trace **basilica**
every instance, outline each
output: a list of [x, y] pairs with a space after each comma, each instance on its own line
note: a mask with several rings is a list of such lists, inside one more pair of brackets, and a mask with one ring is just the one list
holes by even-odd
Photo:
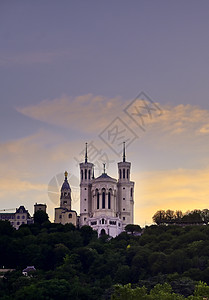
[[85, 158], [84, 162], [80, 163], [80, 215], [78, 218], [76, 211], [71, 209], [71, 189], [67, 177], [67, 172], [65, 172], [65, 179], [61, 188], [60, 207], [55, 209], [55, 223], [63, 223], [61, 224], [71, 223], [77, 226], [81, 227], [85, 225], [88, 225], [98, 232], [98, 235], [106, 234], [112, 237], [119, 235], [125, 228], [126, 224], [133, 224], [134, 194], [134, 182], [130, 180], [131, 163], [126, 161], [125, 144], [123, 142], [123, 157], [122, 161], [118, 163], [118, 178], [116, 179], [111, 177], [106, 173], [105, 166], [102, 174], [96, 178], [94, 176], [94, 164], [88, 161], [88, 154], [87, 143], [86, 145]]

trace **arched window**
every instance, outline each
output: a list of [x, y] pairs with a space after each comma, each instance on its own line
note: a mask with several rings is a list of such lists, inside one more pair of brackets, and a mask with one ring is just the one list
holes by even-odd
[[129, 179], [129, 169], [127, 169], [127, 179]]
[[83, 180], [83, 170], [81, 170], [81, 180]]
[[72, 214], [71, 213], [67, 216], [70, 218], [72, 218]]
[[91, 175], [91, 171], [89, 169], [88, 174], [88, 178], [90, 181], [91, 177], [90, 179]]
[[119, 178], [121, 179], [122, 176], [121, 172], [121, 168], [119, 171]]
[[111, 194], [109, 190], [108, 195], [108, 209], [111, 209]]
[[97, 209], [99, 209], [99, 194], [98, 190], [96, 190], [97, 204]]
[[123, 169], [123, 179], [125, 179], [125, 169]]
[[102, 209], [106, 208], [105, 207], [105, 189], [102, 189]]
[[133, 197], [133, 188], [131, 188], [130, 192], [130, 196]]
[[85, 181], [87, 178], [87, 169], [85, 169]]

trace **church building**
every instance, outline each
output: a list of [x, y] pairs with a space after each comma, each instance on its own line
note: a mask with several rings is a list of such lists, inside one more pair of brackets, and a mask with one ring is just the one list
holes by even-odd
[[125, 148], [125, 142], [123, 145], [123, 160], [118, 163], [118, 179], [112, 178], [107, 174], [104, 166], [103, 174], [96, 178], [94, 176], [94, 163], [88, 162], [87, 145], [86, 146], [85, 161], [80, 164], [80, 218], [79, 223], [80, 226], [87, 225], [91, 226], [95, 230], [97, 230], [99, 236], [104, 233], [114, 237], [122, 232], [127, 224], [133, 224], [134, 191], [134, 183], [130, 179], [131, 163], [126, 161]]
[[61, 188], [60, 207], [55, 209], [55, 223], [60, 223], [62, 224], [71, 223], [80, 227], [88, 225], [98, 232], [98, 235], [106, 234], [114, 238], [122, 232], [127, 224], [133, 224], [134, 194], [134, 182], [130, 180], [131, 170], [131, 163], [126, 161], [125, 147], [125, 143], [123, 143], [123, 157], [122, 161], [118, 163], [118, 178], [116, 179], [111, 177], [106, 173], [105, 166], [102, 174], [96, 178], [94, 176], [94, 164], [88, 161], [87, 143], [86, 142], [85, 161], [80, 164], [80, 216], [78, 219], [76, 212], [71, 209], [71, 189], [67, 179], [67, 172], [65, 172], [65, 180]]

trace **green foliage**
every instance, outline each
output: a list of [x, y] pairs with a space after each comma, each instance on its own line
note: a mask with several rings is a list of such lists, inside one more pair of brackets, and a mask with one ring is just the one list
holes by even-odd
[[200, 296], [205, 298], [209, 298], [209, 286], [204, 282], [199, 281], [197, 285], [196, 286], [194, 294], [196, 296]]
[[[18, 271], [7, 273], [0, 281], [0, 299], [73, 299], [101, 300], [118, 299], [179, 300], [186, 299], [201, 300], [205, 297], [209, 298], [209, 225], [183, 227], [175, 225], [153, 225], [144, 229], [142, 236], [134, 235], [136, 227], [129, 225], [127, 230], [112, 240], [107, 236], [98, 238], [96, 233], [90, 226], [85, 226], [80, 229], [70, 226], [45, 222], [41, 226], [39, 223], [21, 226], [18, 230], [14, 230], [6, 221], [3, 225], [0, 221], [0, 264], [6, 268], [13, 268]], [[37, 271], [30, 278], [22, 275], [22, 270], [30, 265], [34, 265]], [[133, 230], [131, 235], [130, 226]]]
[[34, 217], [34, 223], [36, 223], [40, 225], [41, 225], [45, 222], [47, 222], [49, 218], [47, 213], [41, 210], [39, 210], [35, 212]]
[[115, 285], [115, 290], [112, 296], [111, 295], [111, 300], [135, 300], [142, 299], [140, 300], [146, 299], [146, 289], [145, 287], [139, 288], [141, 287], [138, 287], [134, 289], [131, 288], [131, 284], [130, 283], [128, 284], [123, 286], [121, 285]]
[[141, 231], [141, 227], [138, 225], [132, 224], [128, 224], [127, 226], [126, 224], [125, 230], [128, 234], [130, 232], [133, 236], [134, 232], [136, 235], [136, 233], [140, 233]]
[[173, 293], [171, 286], [167, 283], [163, 284], [157, 284], [148, 294], [145, 287], [141, 287], [131, 288], [131, 284], [128, 284], [124, 286], [118, 285], [115, 286], [115, 288], [114, 292], [111, 297], [111, 300], [157, 300], [155, 299], [162, 300], [181, 300], [185, 299], [183, 296]]
[[4, 221], [0, 220], [0, 236], [4, 235], [8, 236], [12, 236], [12, 234], [13, 234], [15, 230], [12, 226], [10, 222], [6, 220]]

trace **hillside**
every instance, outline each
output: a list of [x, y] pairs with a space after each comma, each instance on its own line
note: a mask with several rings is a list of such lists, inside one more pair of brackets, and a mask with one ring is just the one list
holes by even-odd
[[[151, 299], [152, 289], [163, 289], [163, 286], [155, 286], [159, 284], [168, 283], [167, 289], [172, 288], [173, 292], [181, 294], [182, 298], [164, 298], [168, 299], [183, 299], [194, 293], [195, 287], [200, 280], [209, 285], [209, 225], [183, 227], [171, 225], [167, 226], [162, 226], [153, 225], [144, 229], [142, 236], [135, 236], [124, 232], [114, 239], [110, 239], [106, 236], [97, 239], [97, 233], [87, 226], [77, 229], [71, 224], [63, 225], [47, 222], [42, 225], [34, 224], [21, 226], [19, 230], [14, 230], [8, 221], [0, 221], [0, 267], [15, 269], [15, 271], [5, 274], [0, 281], [0, 299], [6, 300], [11, 299], [82, 299], [110, 299], [112, 294], [112, 299], [127, 299], [116, 293], [121, 287], [113, 287], [118, 284], [125, 285], [130, 283], [135, 291], [142, 286], [146, 287], [146, 293], [142, 296], [132, 299]], [[28, 266], [33, 266], [37, 269], [30, 277], [23, 276], [22, 271]], [[198, 297], [189, 299], [204, 299]], [[130, 285], [125, 288], [131, 290]], [[181, 297], [175, 295], [171, 297]]]

